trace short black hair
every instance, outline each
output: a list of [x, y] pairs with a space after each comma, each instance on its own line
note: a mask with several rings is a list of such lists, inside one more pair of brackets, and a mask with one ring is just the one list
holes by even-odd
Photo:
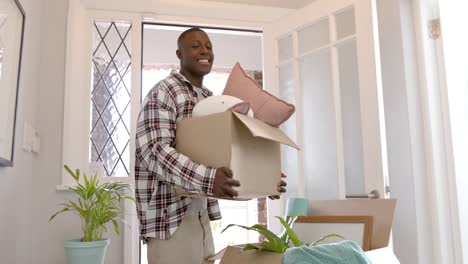
[[206, 34], [206, 32], [200, 28], [196, 27], [193, 27], [181, 33], [177, 40], [177, 44], [178, 50], [181, 46], [181, 44], [182, 40], [186, 37], [186, 35], [192, 32], [198, 31], [202, 32]]

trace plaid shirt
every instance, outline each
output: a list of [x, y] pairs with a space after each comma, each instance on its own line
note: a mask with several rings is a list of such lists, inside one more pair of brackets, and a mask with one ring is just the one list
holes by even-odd
[[[212, 95], [210, 91], [203, 87], [200, 96], [185, 77], [179, 73], [172, 71], [170, 76], [161, 81], [153, 87], [143, 102], [137, 123], [136, 138], [135, 180], [138, 218], [140, 222], [140, 236], [145, 242], [150, 237], [161, 239], [169, 239], [180, 224], [192, 199], [190, 198], [177, 196], [174, 189], [176, 187], [201, 193], [212, 195], [216, 169], [197, 164], [175, 150], [176, 128], [176, 121], [191, 117], [193, 108], [198, 101]], [[219, 207], [216, 200], [208, 199], [207, 203], [210, 220], [216, 220], [221, 218]]]

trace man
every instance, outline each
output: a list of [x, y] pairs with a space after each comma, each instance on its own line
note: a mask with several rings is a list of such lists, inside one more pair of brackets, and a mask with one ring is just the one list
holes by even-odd
[[[241, 184], [232, 178], [232, 172], [227, 168], [213, 168], [197, 164], [175, 150], [176, 121], [191, 117], [192, 111], [196, 103], [213, 94], [203, 86], [203, 79], [211, 70], [214, 58], [212, 44], [207, 34], [199, 28], [191, 28], [180, 35], [177, 42], [178, 46], [176, 54], [180, 61], [180, 73], [173, 71], [170, 76], [158, 83], [149, 93], [143, 102], [137, 125], [135, 170], [137, 209], [140, 222], [140, 236], [148, 243], [147, 254], [149, 264], [205, 263], [205, 258], [215, 253], [209, 221], [221, 218], [217, 200], [179, 197], [175, 194], [174, 187], [197, 191], [204, 194], [222, 196], [231, 198], [239, 195], [234, 188]], [[278, 186], [278, 191], [285, 192], [283, 180]]]

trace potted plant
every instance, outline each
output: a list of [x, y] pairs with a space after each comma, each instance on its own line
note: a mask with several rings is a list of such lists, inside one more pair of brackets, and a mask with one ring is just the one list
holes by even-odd
[[[293, 216], [286, 220], [282, 217], [276, 216], [276, 217], [281, 223], [285, 228], [282, 234], [279, 236], [268, 230], [266, 226], [260, 224], [256, 224], [250, 227], [234, 224], [230, 224], [223, 229], [221, 233], [234, 226], [240, 227], [244, 229], [257, 232], [261, 235], [265, 237], [265, 241], [261, 243], [256, 245], [250, 244], [246, 244], [243, 248], [244, 251], [252, 250], [272, 252], [279, 253], [284, 253], [288, 248], [293, 247], [298, 247], [303, 245], [304, 243], [298, 239], [296, 232], [292, 228], [294, 223], [297, 219], [297, 216]], [[316, 245], [325, 240], [332, 237], [338, 237], [342, 239], [345, 238], [337, 234], [332, 233], [332, 234], [327, 235], [310, 244], [311, 246]]]
[[103, 264], [107, 247], [109, 244], [109, 239], [103, 237], [109, 223], [112, 223], [116, 234], [120, 234], [118, 221], [124, 222], [122, 218], [124, 211], [121, 204], [125, 200], [135, 201], [133, 197], [125, 194], [132, 189], [130, 184], [118, 182], [112, 182], [100, 183], [96, 174], [89, 179], [84, 173], [82, 181], [80, 181], [80, 170], [76, 169], [74, 173], [66, 164], [64, 169], [72, 176], [75, 181], [76, 185], [68, 188], [78, 196], [76, 200], [67, 200], [60, 205], [64, 207], [51, 216], [49, 222], [59, 214], [65, 212], [72, 212], [77, 214], [82, 220], [82, 228], [83, 236], [78, 239], [68, 240], [64, 242], [65, 251], [67, 258], [69, 264]]
[[[268, 230], [266, 226], [258, 224], [249, 227], [241, 225], [231, 224], [226, 227], [222, 232], [234, 226], [243, 228], [248, 230], [255, 231], [264, 236], [265, 241], [257, 244], [248, 244], [240, 246], [229, 246], [213, 257], [209, 259], [210, 261], [218, 259], [221, 259], [221, 263], [241, 263], [248, 264], [252, 263], [259, 264], [282, 264], [283, 255], [288, 248], [303, 246], [303, 242], [299, 240], [297, 234], [293, 231], [292, 227], [297, 218], [298, 217], [294, 216], [285, 221], [282, 217], [277, 217], [285, 228], [284, 232], [279, 236]], [[337, 237], [344, 238], [336, 234], [330, 234], [309, 245], [310, 246], [314, 246], [326, 239], [330, 237]]]

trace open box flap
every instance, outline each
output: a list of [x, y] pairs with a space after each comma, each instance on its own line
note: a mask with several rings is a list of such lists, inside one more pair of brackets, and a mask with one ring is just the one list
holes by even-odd
[[271, 126], [260, 121], [256, 119], [239, 113], [233, 112], [234, 116], [242, 123], [247, 127], [254, 137], [259, 137], [270, 140], [274, 141], [290, 146], [299, 150], [300, 148], [283, 132], [278, 128]]

